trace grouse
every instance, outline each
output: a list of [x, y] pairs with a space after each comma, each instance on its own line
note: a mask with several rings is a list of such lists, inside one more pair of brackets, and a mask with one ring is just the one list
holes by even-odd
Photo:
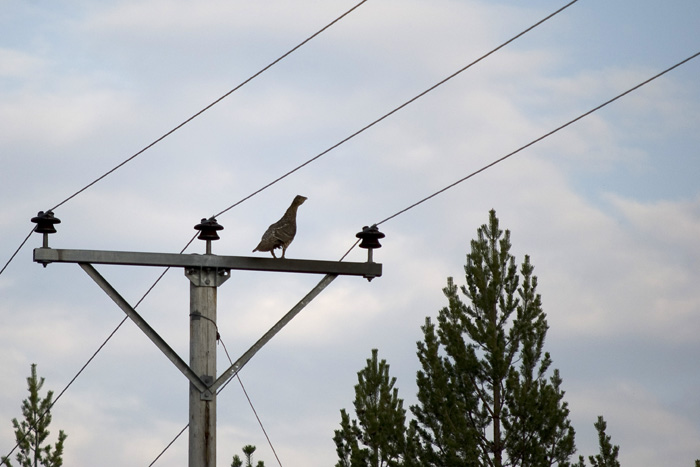
[[286, 250], [293, 240], [296, 233], [296, 216], [298, 208], [307, 198], [298, 194], [280, 220], [270, 225], [263, 235], [259, 244], [253, 251], [270, 251], [273, 257], [277, 258], [273, 249], [282, 248], [282, 258], [284, 258]]

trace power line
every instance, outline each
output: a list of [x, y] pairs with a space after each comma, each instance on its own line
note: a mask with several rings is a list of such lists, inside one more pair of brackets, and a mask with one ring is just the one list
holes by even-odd
[[[45, 411], [40, 415], [36, 423], [39, 423], [50, 411], [62, 396], [77, 379], [94, 359], [97, 355], [106, 345], [127, 320], [129, 316], [125, 316], [94, 352], [86, 362], [60, 392]], [[164, 276], [170, 268], [166, 268], [135, 305], [134, 308], [137, 308]], [[28, 435], [28, 431], [15, 445], [8, 454], [4, 457], [8, 459], [26, 437]], [[195, 237], [194, 236], [180, 252], [183, 253], [187, 247], [191, 244]], [[4, 461], [0, 460], [0, 465], [4, 465]]]
[[[302, 168], [318, 159], [371, 127], [387, 118], [435, 89], [465, 71], [471, 67], [558, 14], [578, 1], [573, 0], [542, 19], [475, 60], [389, 112], [312, 158], [235, 203], [213, 216], [218, 217], [223, 214]], [[315, 37], [367, 1], [363, 0], [330, 23], [253, 76], [183, 123], [144, 149], [140, 153], [152, 146], [208, 109], [297, 49], [307, 42]], [[138, 153], [57, 205], [54, 209], [63, 204], [117, 169], [122, 165], [138, 155]], [[167, 272], [170, 268], [166, 268], [164, 271], [141, 299], [139, 303], [146, 297]], [[197, 236], [195, 234], [181, 251], [182, 254]], [[348, 251], [343, 258], [350, 252]]]
[[280, 467], [282, 467], [282, 464], [272, 443], [260, 419], [244, 386], [240, 377], [239, 373], [237, 373], [236, 376], [239, 382], [245, 396], [265, 436]]
[[379, 225], [386, 222], [438, 195], [463, 182], [505, 160], [527, 148], [539, 142], [565, 128], [580, 120], [649, 83], [680, 66], [699, 56], [700, 52], [698, 52], [681, 61], [646, 80], [608, 100], [586, 112], [543, 135], [535, 139], [515, 150], [460, 179], [401, 210], [375, 224]]
[[[625, 96], [635, 91], [658, 78], [690, 61], [691, 60], [700, 56], [700, 52], [698, 52], [670, 67], [610, 99], [556, 128], [498, 159], [488, 164], [464, 177], [420, 200], [376, 223], [378, 225], [385, 223], [463, 182], [505, 160], [580, 120]], [[151, 465], [152, 466], [160, 457], [175, 441], [185, 430], [190, 425], [186, 425], [156, 458]], [[342, 261], [357, 244], [359, 242], [355, 242], [351, 248], [343, 255], [340, 261]], [[254, 412], [256, 412], [249, 398], [248, 399]], [[245, 393], [242, 382], [239, 377], [239, 381]], [[262, 425], [258, 417], [258, 422]], [[268, 442], [272, 445], [268, 437]]]
[[[561, 12], [579, 0], [572, 1], [467, 65], [382, 116], [324, 151], [257, 190], [213, 216], [218, 217], [316, 160], [422, 97], [494, 53]], [[53, 207], [51, 211], [56, 209], [91, 187], [181, 128], [280, 61], [366, 2], [368, 0], [363, 0], [346, 12], [258, 72], [192, 116], [139, 151], [68, 197]], [[128, 318], [124, 318], [62, 391], [54, 402], [55, 403], [96, 356]], [[141, 303], [167, 272], [170, 268], [166, 268], [138, 303]], [[31, 233], [25, 239], [0, 272], [4, 271], [12, 260], [25, 244]], [[194, 236], [182, 250], [181, 254], [192, 243]], [[344, 254], [343, 258], [353, 249], [354, 245]], [[8, 456], [17, 448], [19, 442], [12, 450]], [[172, 444], [173, 440], [158, 457]], [[180, 436], [181, 432], [175, 438]]]
[[[183, 127], [244, 86], [281, 61], [307, 43], [328, 29], [360, 6], [369, 0], [361, 0], [361, 1], [291, 49], [269, 64], [199, 111], [152, 142], [114, 167], [81, 188], [50, 209], [52, 212], [116, 171], [137, 157]], [[22, 248], [31, 234], [30, 233], [8, 260], [0, 271], [0, 275], [2, 274]]]
[[[363, 4], [369, 0], [362, 0], [316, 32], [256, 73], [211, 103], [128, 158], [63, 200], [49, 210], [52, 211], [63, 205], [111, 174], [195, 119], [233, 93], [272, 67], [329, 28]], [[82, 373], [115, 334], [129, 317], [125, 317], [120, 322], [58, 395], [44, 413], [40, 415], [39, 421], [45, 416], [73, 383]], [[4, 272], [31, 236], [34, 231], [33, 227], [8, 260], [0, 271], [0, 275]], [[134, 308], [140, 304], [170, 269], [166, 268], [141, 298]], [[27, 435], [26, 433], [5, 457], [8, 459]], [[195, 234], [181, 251], [182, 254], [197, 236]], [[0, 465], [5, 464], [3, 459]]]
[[552, 13], [475, 60], [427, 89], [395, 108], [344, 139], [335, 144], [308, 160], [282, 175], [245, 197], [216, 214], [212, 217], [217, 217], [225, 213], [292, 174], [315, 161], [355, 137], [422, 97], [444, 84], [468, 69], [514, 41], [563, 11], [578, 1], [574, 0]]
[[158, 143], [172, 134], [214, 106], [239, 89], [272, 67], [326, 30], [346, 16], [363, 4], [369, 0], [361, 0], [360, 2], [288, 51], [253, 75], [217, 99], [148, 145], [110, 170], [94, 180], [59, 203], [50, 210], [54, 210], [103, 179]]
[[[308, 160], [285, 173], [211, 217], [218, 217], [308, 165], [402, 109], [444, 84], [468, 69], [563, 11], [579, 0], [572, 1], [509, 39], [490, 51], [455, 72], [372, 122]], [[363, 0], [330, 23], [252, 76], [212, 103], [144, 148], [56, 205], [50, 210], [54, 210], [106, 177], [194, 119], [249, 82], [324, 31], [364, 3], [369, 0]], [[23, 243], [5, 265], [0, 273], [6, 268], [23, 245]]]
[[0, 275], [2, 274], [26, 243], [32, 234], [34, 230], [34, 228], [32, 228], [28, 234], [8, 260], [0, 271]]
[[128, 319], [125, 317], [110, 334], [81, 368], [57, 396], [47, 408], [37, 419], [27, 432], [25, 432], [23, 437], [17, 441], [15, 445], [7, 455], [0, 459], [0, 465], [5, 464], [4, 458], [8, 459], [36, 426], [50, 411], [67, 390], [81, 374], [118, 330], [124, 323]]
[[[660, 72], [644, 81], [623, 92], [569, 121], [552, 130], [498, 159], [469, 174], [399, 211], [376, 223], [378, 225], [385, 223], [463, 182], [509, 158], [516, 154], [584, 118], [614, 102], [686, 63], [700, 56], [700, 52], [698, 52]], [[187, 425], [168, 445], [156, 458], [151, 465], [171, 446], [187, 427]], [[70, 385], [90, 362], [106, 343], [106, 340], [69, 384]], [[167, 268], [156, 282], [151, 287], [146, 294], [148, 294], [167, 271]], [[358, 242], [357, 242], [341, 257], [341, 262], [352, 249], [356, 246]], [[67, 386], [58, 396], [49, 409], [53, 406], [65, 391]], [[108, 341], [111, 337], [126, 319], [125, 318], [107, 339]], [[191, 239], [182, 251], [186, 249], [192, 241]], [[5, 457], [9, 457], [17, 446], [13, 450]], [[139, 303], [146, 297], [144, 296]]]
[[149, 465], [149, 467], [152, 467], [157, 461], [175, 442], [188, 428], [189, 427], [189, 423], [185, 425], [177, 435], [171, 441], [158, 455]]
[[[219, 216], [319, 158], [405, 107], [464, 71], [562, 11], [578, 1], [574, 0], [473, 62], [454, 73], [446, 78], [353, 134], [297, 167], [215, 215]], [[499, 159], [466, 176], [409, 206], [377, 223], [378, 225], [386, 222], [461, 183], [559, 131], [613, 102], [700, 55], [699, 52], [609, 100]], [[368, 0], [364, 0], [346, 13], [250, 78], [199, 112], [134, 155], [55, 206], [52, 210], [64, 204], [71, 199], [81, 193], [183, 126], [213, 106], [304, 44]], [[127, 317], [121, 322], [53, 402], [52, 407], [120, 327], [125, 322]], [[26, 242], [31, 234], [31, 231], [0, 272], [2, 273]], [[139, 303], [146, 297], [168, 270], [166, 269], [141, 299]], [[181, 253], [192, 243], [194, 236], [181, 252]], [[175, 439], [161, 453], [165, 452]], [[175, 438], [179, 437], [187, 426]], [[15, 447], [8, 455], [14, 452]], [[348, 251], [343, 258], [350, 252]]]
[[[236, 376], [242, 389], [245, 396], [253, 412], [264, 435], [280, 467], [282, 467], [282, 464], [269, 436], [250, 398], [246, 389], [238, 372], [237, 371]], [[217, 333], [217, 337], [219, 337], [219, 341], [222, 345], [229, 361], [232, 366], [233, 362], [223, 341]], [[223, 390], [223, 386], [221, 389]]]
[[[237, 371], [235, 374], [247, 400], [275, 457], [280, 467], [282, 467], [282, 464], [262, 422], [258, 415], [256, 410]], [[176, 441], [189, 427], [189, 422], [176, 435], [155, 458], [148, 466], [152, 467], [157, 461]], [[213, 323], [217, 330], [217, 339], [219, 343], [221, 343], [230, 364], [234, 364], [227, 349], [218, 331], [218, 327], [216, 323]], [[226, 386], [234, 379], [230, 378], [217, 392], [217, 395], [221, 393]]]

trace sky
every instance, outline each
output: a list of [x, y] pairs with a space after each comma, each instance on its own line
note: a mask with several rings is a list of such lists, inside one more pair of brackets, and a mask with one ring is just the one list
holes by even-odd
[[[58, 232], [49, 238], [50, 247], [179, 253], [201, 219], [220, 212], [221, 239], [213, 244], [213, 254], [247, 256], [297, 193], [309, 197], [298, 213], [298, 232], [287, 257], [336, 261], [352, 246], [361, 227], [381, 221], [521, 147], [700, 51], [700, 4], [693, 0], [620, 2], [581, 0], [429, 93], [337, 147], [340, 142], [567, 4], [560, 1], [370, 0], [250, 82], [89, 188], [70, 196], [206, 107], [358, 3], [353, 1], [171, 1], [37, 2], [0, 1], [0, 263], [4, 266], [32, 229], [31, 217], [57, 205]], [[462, 285], [469, 242], [494, 208], [504, 229], [509, 229], [517, 264], [530, 255], [549, 325], [545, 347], [562, 376], [579, 455], [598, 453], [594, 421], [603, 414], [623, 466], [689, 466], [700, 456], [700, 287], [700, 187], [700, 58], [696, 58], [483, 172], [380, 225], [386, 236], [373, 258], [383, 264], [383, 276], [370, 282], [358, 277], [339, 277], [252, 359], [239, 375], [283, 465], [329, 466], [337, 461], [332, 437], [343, 408], [351, 409], [357, 375], [374, 347], [389, 364], [406, 407], [415, 403], [416, 346], [426, 317], [434, 317], [447, 303], [442, 291], [449, 276]], [[188, 382], [132, 322], [122, 326], [53, 407], [52, 440], [60, 428], [66, 431], [65, 465], [148, 466], [188, 422]], [[0, 276], [0, 456], [15, 446], [11, 419], [18, 416], [32, 362], [46, 379], [45, 388], [60, 393], [120, 322], [124, 315], [76, 264], [33, 264], [32, 251], [42, 240], [33, 234]], [[218, 329], [231, 358], [236, 359], [322, 278], [313, 275], [235, 271], [218, 290]], [[138, 307], [139, 312], [186, 361], [188, 356], [189, 284], [182, 271], [170, 270]], [[256, 459], [278, 465], [236, 379], [218, 397], [218, 465], [227, 465], [244, 444], [257, 445]], [[96, 266], [133, 306], [163, 271], [149, 267]], [[154, 465], [184, 466], [187, 462], [187, 434], [177, 440]], [[274, 180], [323, 152], [321, 157], [240, 203]], [[223, 345], [217, 346], [219, 371], [229, 366]], [[355, 247], [345, 260], [365, 261], [367, 253]], [[198, 240], [185, 253], [204, 253], [204, 245]]]

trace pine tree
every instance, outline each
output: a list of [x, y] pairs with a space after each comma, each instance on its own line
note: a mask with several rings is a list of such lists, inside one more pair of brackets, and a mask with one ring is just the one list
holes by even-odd
[[619, 446], [611, 444], [611, 436], [606, 434], [607, 424], [602, 416], [599, 416], [597, 421], [594, 425], [598, 433], [600, 452], [597, 456], [589, 456], [589, 460], [593, 467], [620, 467], [620, 464], [618, 460]]
[[[423, 327], [424, 341], [418, 343], [418, 356], [423, 369], [417, 373], [418, 396], [419, 404], [411, 407], [415, 419], [411, 425], [420, 441], [417, 445], [418, 456], [424, 466], [454, 467], [480, 466], [477, 440], [480, 434], [465, 415], [474, 411], [477, 406], [477, 401], [472, 389], [471, 382], [461, 376], [473, 371], [475, 360], [464, 354], [454, 361], [443, 356], [444, 351], [441, 347], [440, 341], [454, 342], [446, 336], [454, 332], [455, 327], [446, 323], [454, 318], [445, 312], [439, 316], [441, 338], [437, 335], [435, 326], [428, 317]], [[455, 354], [462, 349], [456, 348]]]
[[[52, 405], [53, 391], [48, 391], [47, 396], [41, 400], [39, 393], [46, 379], [37, 377], [36, 364], [31, 364], [31, 376], [27, 378], [28, 390], [30, 394], [29, 398], [24, 400], [22, 404], [22, 413], [24, 418], [21, 423], [16, 419], [12, 420], [19, 451], [15, 457], [20, 467], [59, 467], [64, 464], [62, 459], [64, 442], [67, 436], [61, 429], [59, 432], [58, 439], [54, 446], [44, 444], [50, 433], [48, 429], [52, 419], [50, 409]], [[12, 467], [10, 460], [4, 456], [2, 460], [8, 467]]]
[[[599, 416], [596, 423], [593, 424], [598, 433], [599, 447], [599, 454], [588, 457], [592, 467], [620, 467], [620, 464], [618, 460], [619, 446], [611, 444], [611, 436], [606, 434], [607, 424], [602, 416]], [[585, 467], [585, 464], [583, 456], [579, 456], [579, 462], [573, 467]]]
[[[253, 461], [252, 456], [256, 449], [255, 445], [246, 445], [242, 448], [245, 458], [245, 467], [253, 467]], [[234, 455], [232, 461], [231, 467], [243, 467], [244, 465], [243, 461], [238, 455]], [[264, 467], [264, 462], [259, 460], [255, 467]]]
[[398, 390], [395, 386], [396, 378], [389, 376], [389, 364], [383, 359], [379, 362], [377, 349], [373, 349], [371, 358], [367, 360], [367, 366], [358, 373], [358, 383], [355, 387], [354, 409], [357, 419], [352, 419], [345, 409], [341, 409], [341, 428], [335, 431], [334, 440], [339, 458], [336, 467], [394, 467], [412, 465], [407, 459], [410, 455], [410, 438], [407, 442], [405, 419], [406, 412], [403, 406], [403, 400], [398, 397]]
[[[417, 374], [418, 404], [411, 407], [415, 420], [413, 426], [420, 440], [420, 457], [423, 465], [453, 467], [479, 465], [499, 467], [506, 465], [533, 466], [568, 465], [568, 460], [575, 451], [574, 431], [570, 424], [560, 376], [555, 369], [548, 378], [551, 358], [543, 349], [548, 327], [529, 256], [525, 256], [519, 272], [511, 254], [510, 231], [501, 231], [496, 214], [492, 209], [487, 223], [477, 230], [477, 239], [472, 241], [465, 268], [466, 285], [458, 288], [450, 277], [444, 290], [449, 305], [439, 312], [436, 325], [428, 317], [423, 327], [424, 341], [418, 343], [418, 355], [422, 368]], [[460, 290], [470, 302], [466, 305], [459, 296]]]
[[[611, 444], [611, 436], [606, 434], [607, 424], [602, 416], [599, 416], [596, 423], [593, 424], [598, 433], [599, 447], [599, 454], [594, 456], [588, 456], [589, 461], [593, 467], [620, 467], [620, 464], [618, 460], [619, 446]], [[579, 462], [573, 467], [585, 467], [584, 456], [579, 456]], [[700, 461], [696, 461], [696, 467], [700, 467]]]

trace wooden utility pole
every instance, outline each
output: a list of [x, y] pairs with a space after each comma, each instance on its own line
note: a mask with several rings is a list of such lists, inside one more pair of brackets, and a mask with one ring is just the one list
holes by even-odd
[[[34, 261], [46, 266], [52, 263], [78, 263], [82, 268], [186, 377], [189, 381], [189, 467], [216, 467], [216, 392], [245, 365], [260, 348], [264, 345], [328, 285], [339, 275], [363, 276], [369, 280], [382, 275], [382, 265], [372, 261], [372, 250], [381, 247], [378, 240], [385, 236], [374, 226], [365, 228], [356, 236], [362, 240], [359, 246], [368, 250], [368, 261], [364, 263], [350, 263], [323, 261], [224, 256], [212, 255], [211, 242], [219, 239], [217, 231], [224, 229], [214, 218], [204, 219], [194, 228], [200, 231], [198, 238], [206, 242], [206, 254], [202, 255], [112, 251], [51, 249], [48, 245], [48, 235], [56, 232], [54, 225], [61, 222], [49, 211], [40, 213], [31, 220], [37, 224], [35, 232], [43, 234], [43, 247], [34, 249]], [[216, 345], [218, 336], [217, 327], [217, 288], [230, 278], [230, 270], [246, 270], [324, 274], [324, 278], [294, 307], [288, 312], [246, 352], [217, 378]], [[93, 264], [169, 267], [182, 267], [190, 283], [190, 355], [188, 364], [174, 351], [140, 315], [94, 268]]]
[[[217, 296], [217, 287], [229, 276], [221, 276], [210, 270], [186, 269], [185, 275], [190, 279], [190, 367], [198, 375], [205, 385], [211, 386], [216, 378], [216, 354], [217, 332], [216, 326]], [[203, 394], [190, 382], [189, 407], [189, 466], [216, 466], [216, 393], [208, 391]]]

